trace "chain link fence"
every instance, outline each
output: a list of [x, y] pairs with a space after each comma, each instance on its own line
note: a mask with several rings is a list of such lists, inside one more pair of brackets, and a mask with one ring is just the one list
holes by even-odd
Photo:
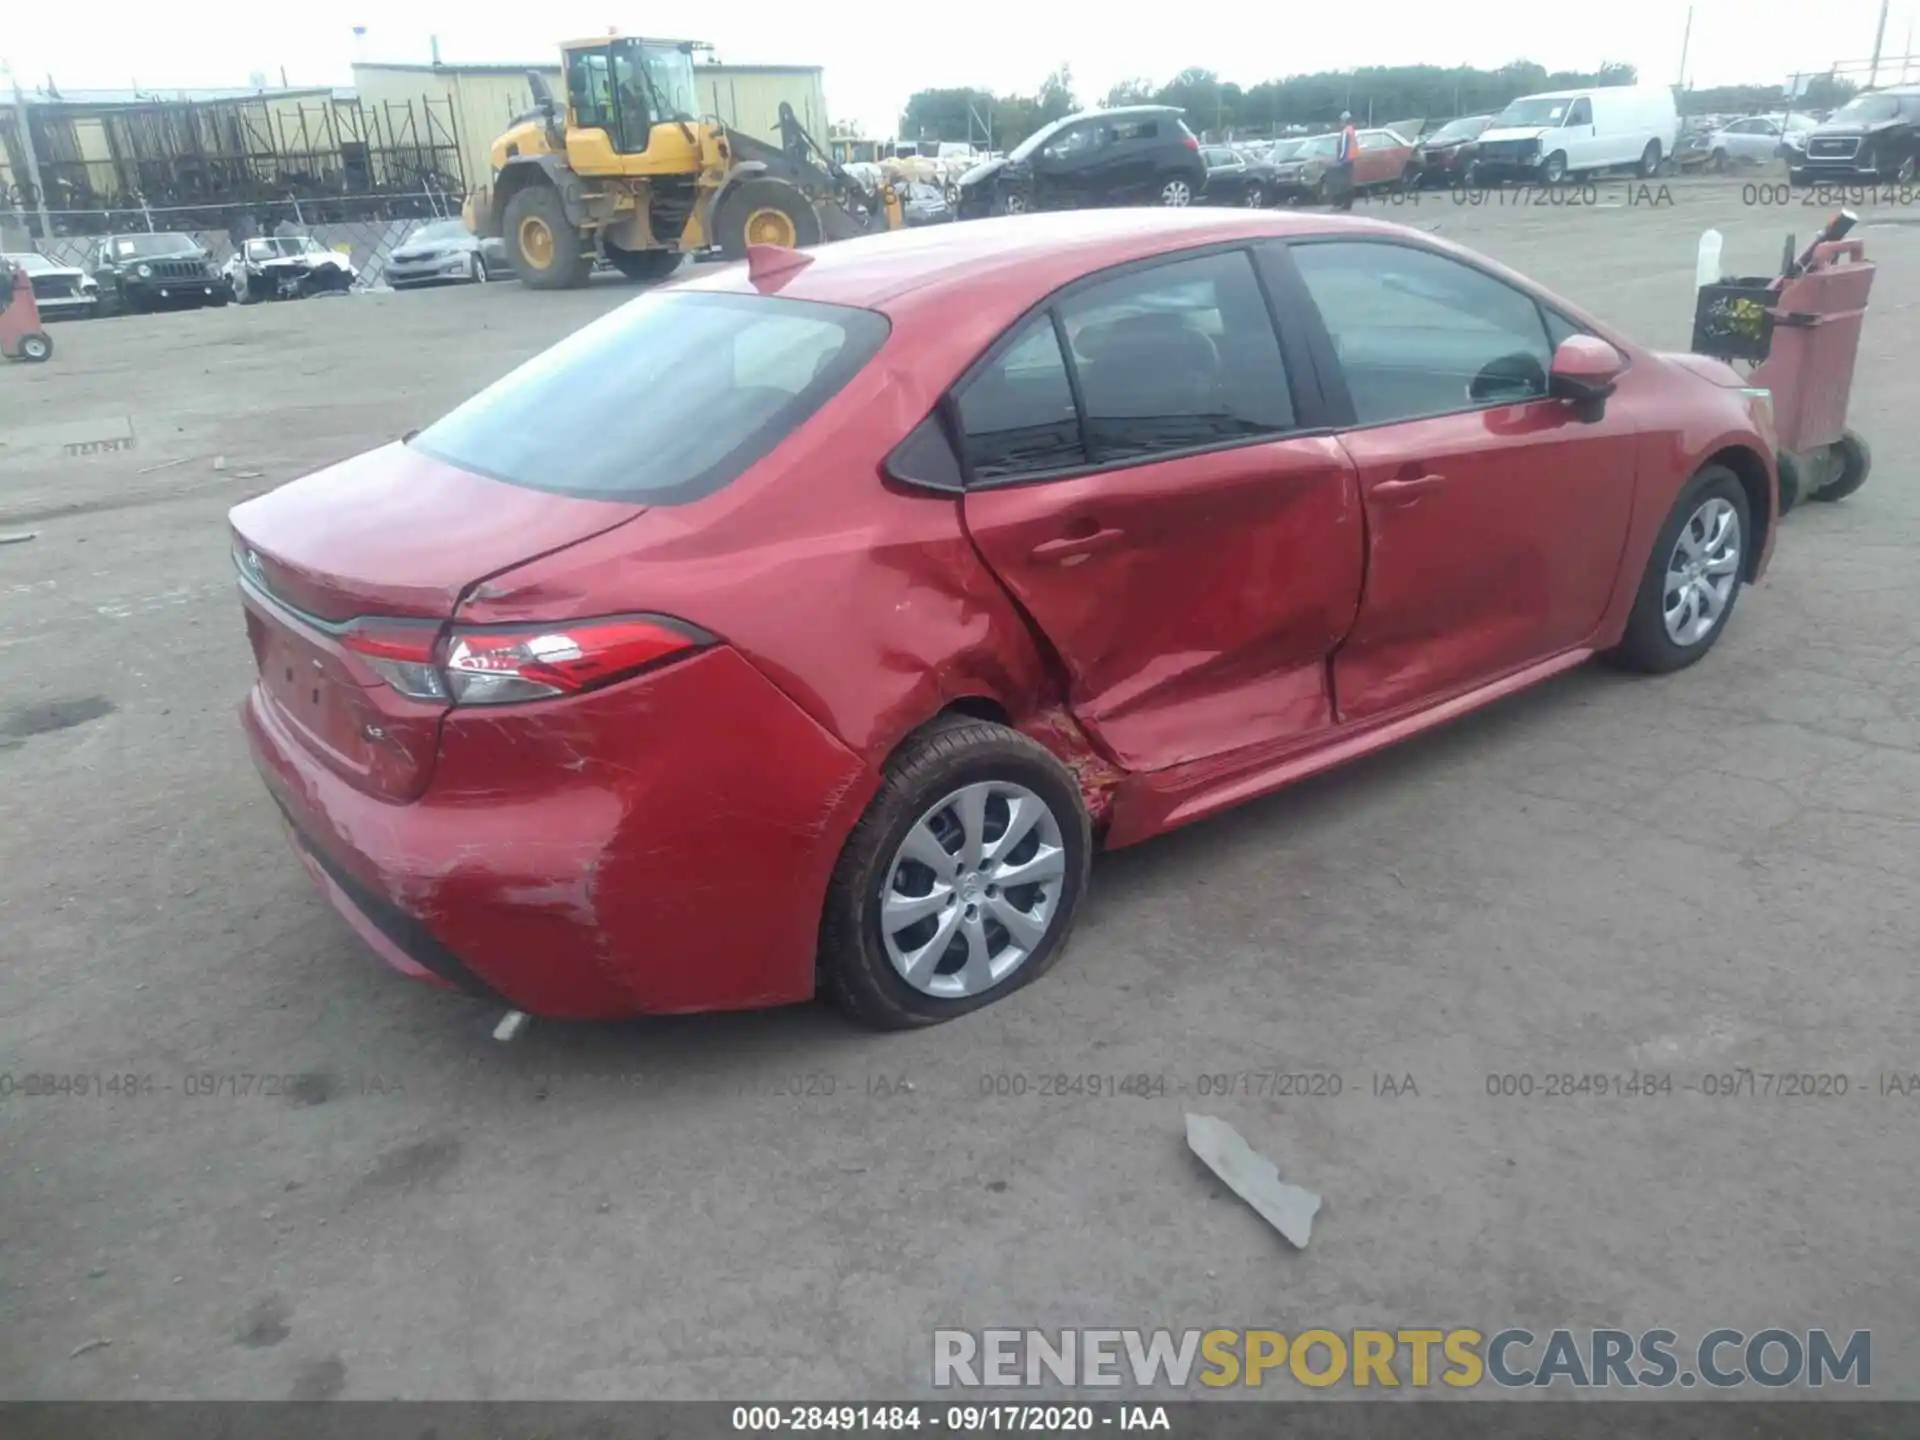
[[55, 263], [93, 271], [106, 236], [171, 232], [188, 235], [207, 252], [216, 267], [224, 266], [244, 241], [262, 236], [307, 234], [324, 247], [350, 257], [365, 288], [382, 288], [387, 260], [420, 227], [435, 220], [460, 218], [460, 196], [435, 189], [412, 194], [189, 206], [141, 206], [106, 210], [67, 210], [46, 212], [51, 235], [42, 235], [39, 213], [0, 205], [0, 251], [34, 251]]

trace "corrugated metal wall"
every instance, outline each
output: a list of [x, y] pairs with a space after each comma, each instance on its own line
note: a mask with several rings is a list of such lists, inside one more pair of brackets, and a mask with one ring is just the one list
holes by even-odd
[[[424, 93], [453, 103], [464, 170], [469, 186], [484, 183], [491, 172], [490, 145], [515, 116], [531, 109], [532, 100], [524, 69], [354, 65], [354, 81], [363, 103], [418, 98]], [[702, 109], [753, 137], [778, 143], [778, 105], [784, 100], [807, 129], [824, 144], [829, 125], [821, 70], [796, 67], [698, 65], [695, 70]], [[539, 70], [557, 98], [565, 94], [558, 66]]]

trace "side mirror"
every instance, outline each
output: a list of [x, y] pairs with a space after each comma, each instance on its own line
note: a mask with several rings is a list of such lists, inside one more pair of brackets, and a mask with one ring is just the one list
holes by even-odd
[[1625, 359], [1611, 344], [1592, 336], [1576, 335], [1568, 338], [1556, 350], [1549, 374], [1549, 395], [1594, 412], [1589, 418], [1597, 419], [1606, 399], [1613, 393], [1619, 376], [1626, 368]]

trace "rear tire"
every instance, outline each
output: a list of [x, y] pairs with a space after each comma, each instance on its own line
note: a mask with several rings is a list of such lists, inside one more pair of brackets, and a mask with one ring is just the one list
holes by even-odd
[[[1753, 540], [1746, 492], [1732, 470], [1711, 464], [1703, 468], [1683, 490], [1654, 542], [1622, 642], [1602, 658], [1621, 668], [1652, 674], [1671, 673], [1699, 661], [1719, 639], [1736, 606], [1748, 561], [1746, 548]], [[1731, 553], [1733, 569], [1717, 576], [1710, 567], [1702, 580], [1731, 579], [1706, 628], [1688, 638], [1676, 638], [1669, 625], [1670, 610], [1693, 617], [1696, 624], [1707, 618], [1707, 607], [1697, 601], [1693, 609], [1685, 609], [1684, 587], [1674, 587], [1675, 573], [1687, 569], [1691, 553], [1681, 546], [1683, 531], [1698, 545], [1703, 538], [1710, 542], [1715, 520], [1730, 512], [1732, 517]], [[1703, 559], [1727, 553], [1726, 547], [1700, 547]], [[1681, 601], [1670, 608], [1669, 601], [1679, 596]]]
[[607, 261], [627, 279], [642, 282], [662, 281], [672, 275], [680, 266], [683, 256], [681, 252], [665, 250], [628, 251], [608, 242], [603, 246]]
[[53, 341], [45, 333], [35, 331], [23, 335], [19, 342], [19, 358], [25, 361], [35, 363], [44, 362], [51, 358], [53, 351]]
[[1257, 209], [1264, 208], [1266, 203], [1264, 192], [1261, 186], [1256, 182], [1248, 185], [1243, 192], [1242, 203], [1246, 208]]
[[[1090, 868], [1091, 830], [1076, 782], [1054, 755], [1020, 733], [994, 723], [954, 716], [910, 735], [886, 766], [881, 786], [847, 840], [829, 888], [822, 920], [819, 967], [821, 993], [851, 1018], [877, 1029], [907, 1029], [936, 1024], [979, 1009], [1038, 979], [1057, 960], [1068, 940]], [[930, 909], [920, 921], [893, 921], [891, 937], [883, 934], [882, 913], [887, 897], [906, 900], [950, 883], [908, 853], [914, 836], [933, 836], [952, 859], [950, 904]], [[970, 872], [965, 862], [965, 817], [951, 801], [981, 785], [1003, 798], [982, 800], [975, 821], [990, 854]], [[963, 987], [963, 957], [975, 953], [968, 940], [1012, 966], [997, 978], [949, 999], [929, 989]], [[1022, 838], [994, 862], [995, 821], [1004, 836], [1015, 815], [1006, 796], [1014, 791], [1020, 806], [1038, 805], [1037, 820]], [[1049, 855], [1049, 879], [1002, 892], [988, 884], [998, 867], [1036, 867]], [[1008, 954], [1020, 942], [997, 919], [1012, 907], [1041, 931], [1020, 959]], [[928, 959], [923, 968], [909, 964], [916, 947]], [[950, 933], [938, 954], [930, 951], [942, 929]]]
[[749, 244], [768, 243], [803, 249], [821, 243], [821, 224], [812, 204], [797, 187], [780, 180], [763, 177], [747, 180], [728, 190], [715, 217], [714, 237], [724, 257], [730, 261], [745, 258]]
[[1187, 179], [1178, 175], [1164, 179], [1158, 193], [1158, 203], [1164, 207], [1175, 208], [1185, 208], [1193, 202], [1194, 189]]
[[587, 283], [591, 262], [582, 252], [580, 234], [567, 219], [559, 193], [547, 184], [532, 184], [514, 194], [506, 206], [503, 229], [510, 260], [523, 283], [536, 290], [574, 288]]
[[1816, 492], [1811, 498], [1824, 502], [1838, 501], [1851, 495], [1861, 488], [1868, 477], [1872, 461], [1871, 452], [1864, 439], [1848, 429], [1837, 443], [1842, 465], [1839, 477], [1829, 486]]
[[[1638, 173], [1644, 179], [1651, 179], [1658, 174], [1662, 156], [1662, 150], [1659, 140], [1653, 140], [1648, 142], [1638, 165]], [[1725, 151], [1716, 152], [1716, 169], [1725, 170]]]

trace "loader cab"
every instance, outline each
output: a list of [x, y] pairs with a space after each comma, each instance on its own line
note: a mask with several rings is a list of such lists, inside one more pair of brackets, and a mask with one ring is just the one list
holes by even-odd
[[613, 153], [628, 155], [644, 154], [652, 143], [654, 126], [699, 123], [692, 43], [615, 37], [600, 41], [569, 44], [562, 49], [571, 130], [602, 132]]

